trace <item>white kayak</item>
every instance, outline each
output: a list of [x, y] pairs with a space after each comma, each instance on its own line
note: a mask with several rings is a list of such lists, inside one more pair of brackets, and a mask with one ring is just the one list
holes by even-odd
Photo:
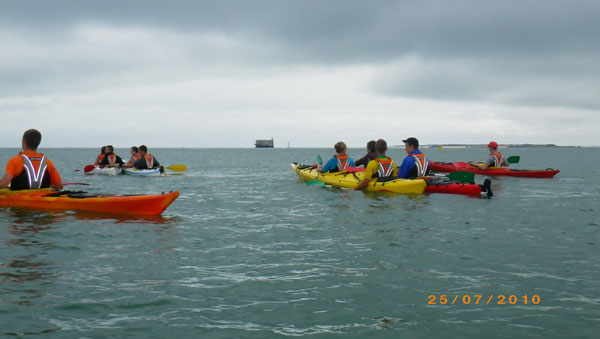
[[93, 170], [87, 172], [84, 174], [93, 174], [104, 175], [113, 176], [120, 175], [122, 172], [122, 168], [118, 167], [103, 167], [95, 166]]
[[161, 173], [160, 168], [150, 169], [143, 169], [127, 168], [123, 168], [123, 173], [128, 175], [147, 176], [162, 176], [165, 175]]

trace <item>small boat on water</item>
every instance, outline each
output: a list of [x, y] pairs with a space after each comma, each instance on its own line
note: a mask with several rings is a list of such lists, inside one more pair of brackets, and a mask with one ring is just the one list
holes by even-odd
[[491, 167], [485, 170], [480, 169], [466, 162], [435, 162], [430, 160], [429, 162], [430, 170], [438, 172], [456, 172], [454, 171], [469, 172], [480, 175], [497, 176], [526, 177], [531, 178], [551, 178], [561, 171], [550, 168], [542, 170], [515, 169], [507, 167]]
[[7, 188], [0, 190], [0, 206], [50, 210], [69, 210], [98, 212], [116, 214], [143, 215], [160, 215], [179, 195], [180, 191], [173, 191], [160, 194], [148, 195], [123, 195], [101, 194], [91, 194], [81, 191], [55, 191], [51, 189], [11, 190]]

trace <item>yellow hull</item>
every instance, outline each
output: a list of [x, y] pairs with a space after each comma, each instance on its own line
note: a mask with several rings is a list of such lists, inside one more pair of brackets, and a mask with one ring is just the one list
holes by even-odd
[[[318, 173], [315, 168], [311, 167], [303, 168], [304, 166], [292, 162], [291, 167], [301, 179], [306, 181], [315, 180], [332, 186], [353, 189], [357, 186], [359, 182], [363, 180], [364, 172], [358, 172], [350, 173], [345, 171], [333, 173]], [[378, 191], [399, 193], [406, 194], [422, 194], [427, 186], [425, 181], [421, 179], [399, 179], [383, 182], [379, 182], [373, 178], [365, 189], [371, 191]]]

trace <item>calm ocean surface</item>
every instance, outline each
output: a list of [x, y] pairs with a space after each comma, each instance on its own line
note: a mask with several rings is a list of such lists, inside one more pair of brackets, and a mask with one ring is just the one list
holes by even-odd
[[[562, 170], [554, 179], [493, 178], [494, 198], [482, 199], [443, 194], [414, 196], [366, 193], [304, 185], [290, 168], [289, 162], [314, 163], [317, 153], [326, 158], [332, 155], [333, 149], [150, 149], [163, 165], [187, 164], [185, 175], [153, 178], [85, 176], [81, 170], [97, 156], [97, 149], [39, 149], [52, 159], [66, 182], [87, 182], [91, 186], [66, 186], [91, 192], [134, 194], [181, 190], [181, 195], [160, 217], [134, 218], [71, 212], [38, 212], [0, 208], [0, 335], [63, 338], [261, 338], [295, 336], [373, 338], [596, 337], [600, 326], [600, 148], [560, 149], [505, 149], [503, 154], [522, 156], [515, 168], [538, 169], [552, 167]], [[484, 160], [488, 150], [484, 149], [424, 150], [430, 159], [441, 161]], [[8, 158], [17, 154], [18, 148], [0, 150], [1, 174]], [[405, 154], [402, 148], [387, 153], [399, 161]], [[364, 149], [350, 149], [351, 156], [363, 156]], [[127, 149], [116, 149], [118, 154], [128, 156]]]

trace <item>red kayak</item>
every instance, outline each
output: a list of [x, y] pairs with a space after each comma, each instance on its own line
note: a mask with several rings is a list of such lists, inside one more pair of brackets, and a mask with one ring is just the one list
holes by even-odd
[[477, 185], [479, 184], [458, 182], [444, 178], [437, 178], [431, 177], [426, 180], [427, 186], [424, 193], [437, 193], [456, 194], [472, 196], [477, 196], [484, 195], [491, 198], [493, 195], [491, 188], [491, 181], [488, 179], [485, 180], [483, 185]]
[[465, 162], [439, 162], [429, 161], [429, 166], [432, 171], [443, 172], [453, 172], [458, 171], [469, 172], [482, 175], [495, 176], [508, 176], [517, 177], [540, 178], [551, 178], [561, 171], [549, 168], [544, 170], [535, 170], [515, 169], [503, 167], [493, 167], [483, 170], [473, 166]]

